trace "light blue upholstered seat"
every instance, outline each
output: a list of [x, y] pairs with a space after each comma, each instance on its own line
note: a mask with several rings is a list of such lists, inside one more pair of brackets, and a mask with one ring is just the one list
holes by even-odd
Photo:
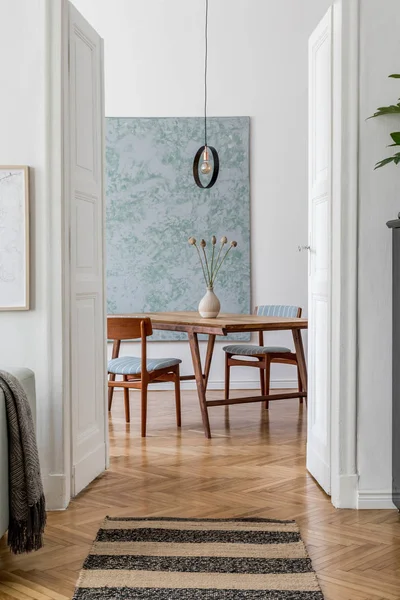
[[[119, 375], [135, 375], [141, 373], [141, 358], [137, 357], [124, 356], [119, 358], [111, 359], [108, 363], [108, 372]], [[147, 359], [147, 371], [151, 372], [180, 364], [182, 362], [180, 359], [172, 358], [160, 358], [156, 359]]]
[[240, 355], [249, 356], [261, 354], [274, 353], [287, 353], [291, 352], [290, 348], [284, 347], [266, 346], [244, 345], [231, 345], [223, 347], [223, 351], [224, 351], [233, 355]]

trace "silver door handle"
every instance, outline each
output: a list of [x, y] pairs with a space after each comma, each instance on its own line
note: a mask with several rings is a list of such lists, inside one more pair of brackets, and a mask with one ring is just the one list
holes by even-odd
[[298, 249], [299, 253], [300, 252], [304, 250], [309, 250], [307, 251], [311, 250], [311, 247], [309, 245], [305, 246], [300, 246], [299, 244]]

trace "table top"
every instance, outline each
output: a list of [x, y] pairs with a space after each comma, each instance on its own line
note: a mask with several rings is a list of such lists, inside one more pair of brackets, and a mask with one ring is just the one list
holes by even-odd
[[225, 313], [221, 313], [217, 318], [211, 319], [206, 319], [201, 317], [198, 312], [184, 311], [179, 312], [152, 312], [130, 315], [114, 315], [117, 316], [146, 316], [151, 318], [153, 329], [157, 329], [177, 331], [186, 331], [191, 330], [219, 335], [226, 335], [230, 333], [276, 330], [307, 329], [308, 325], [307, 319], [299, 318], [271, 317], [252, 315]]

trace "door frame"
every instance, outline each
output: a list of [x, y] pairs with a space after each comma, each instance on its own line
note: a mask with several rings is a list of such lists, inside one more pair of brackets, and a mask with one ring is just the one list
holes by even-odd
[[45, 53], [46, 101], [44, 109], [46, 116], [46, 142], [45, 146], [46, 162], [46, 195], [49, 206], [48, 237], [48, 247], [50, 266], [48, 276], [52, 281], [46, 308], [48, 320], [47, 336], [51, 361], [48, 366], [49, 376], [49, 390], [53, 412], [48, 416], [51, 460], [50, 468], [43, 475], [48, 510], [59, 510], [67, 508], [71, 497], [70, 412], [69, 324], [67, 317], [69, 313], [69, 301], [67, 284], [69, 276], [69, 261], [66, 255], [67, 241], [67, 232], [65, 217], [65, 199], [68, 189], [66, 185], [64, 149], [65, 104], [68, 76], [68, 61], [65, 51], [66, 38], [65, 34], [66, 0], [45, 0]]
[[[333, 108], [334, 112], [333, 155], [334, 172], [332, 197], [332, 322], [336, 325], [332, 330], [331, 447], [331, 485], [333, 506], [340, 508], [357, 508], [358, 483], [357, 464], [357, 331], [358, 185], [359, 73], [359, 0], [336, 0], [334, 6], [334, 63]], [[54, 427], [53, 436], [62, 435], [62, 442], [51, 442], [56, 455], [53, 469], [45, 475], [48, 505], [51, 509], [67, 508], [70, 499], [71, 481], [71, 442], [69, 388], [70, 377], [68, 360], [69, 352], [69, 307], [68, 300], [69, 264], [69, 233], [66, 226], [64, 199], [68, 193], [65, 172], [65, 144], [61, 123], [65, 115], [65, 79], [68, 75], [65, 27], [66, 0], [46, 0], [47, 103], [45, 107], [48, 125], [46, 151], [47, 160], [46, 193], [51, 201], [52, 210], [49, 222], [49, 249], [52, 253], [52, 266], [50, 275], [57, 284], [53, 288], [48, 302], [49, 316], [49, 344], [52, 348], [53, 364], [49, 379], [50, 387], [62, 415], [62, 423]]]
[[333, 173], [332, 188], [332, 300], [331, 379], [331, 502], [336, 508], [357, 508], [358, 500], [357, 441], [357, 355], [358, 334], [357, 330], [358, 308], [358, 172], [359, 128], [359, 0], [336, 0], [333, 9], [333, 138], [332, 169]]

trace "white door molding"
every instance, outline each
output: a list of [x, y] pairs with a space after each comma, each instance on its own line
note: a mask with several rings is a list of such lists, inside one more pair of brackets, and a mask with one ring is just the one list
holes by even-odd
[[48, 327], [47, 337], [49, 362], [48, 367], [48, 383], [49, 397], [40, 424], [47, 432], [48, 439], [45, 461], [42, 470], [47, 506], [49, 510], [59, 510], [67, 507], [70, 499], [70, 483], [71, 477], [69, 419], [70, 410], [68, 402], [69, 361], [68, 330], [65, 317], [68, 304], [65, 292], [65, 266], [64, 169], [63, 159], [64, 119], [63, 111], [66, 86], [65, 77], [68, 68], [64, 51], [64, 34], [65, 4], [64, 0], [44, 0], [45, 17], [46, 95], [45, 113], [46, 133], [46, 192], [49, 214], [47, 226], [48, 261], [49, 267], [47, 275], [50, 282], [46, 306]]
[[357, 508], [358, 481], [357, 466], [357, 276], [358, 254], [358, 143], [359, 121], [359, 0], [335, 1], [334, 9], [333, 114], [333, 191], [332, 214], [332, 352], [331, 423], [331, 492], [333, 505], [338, 508]]

